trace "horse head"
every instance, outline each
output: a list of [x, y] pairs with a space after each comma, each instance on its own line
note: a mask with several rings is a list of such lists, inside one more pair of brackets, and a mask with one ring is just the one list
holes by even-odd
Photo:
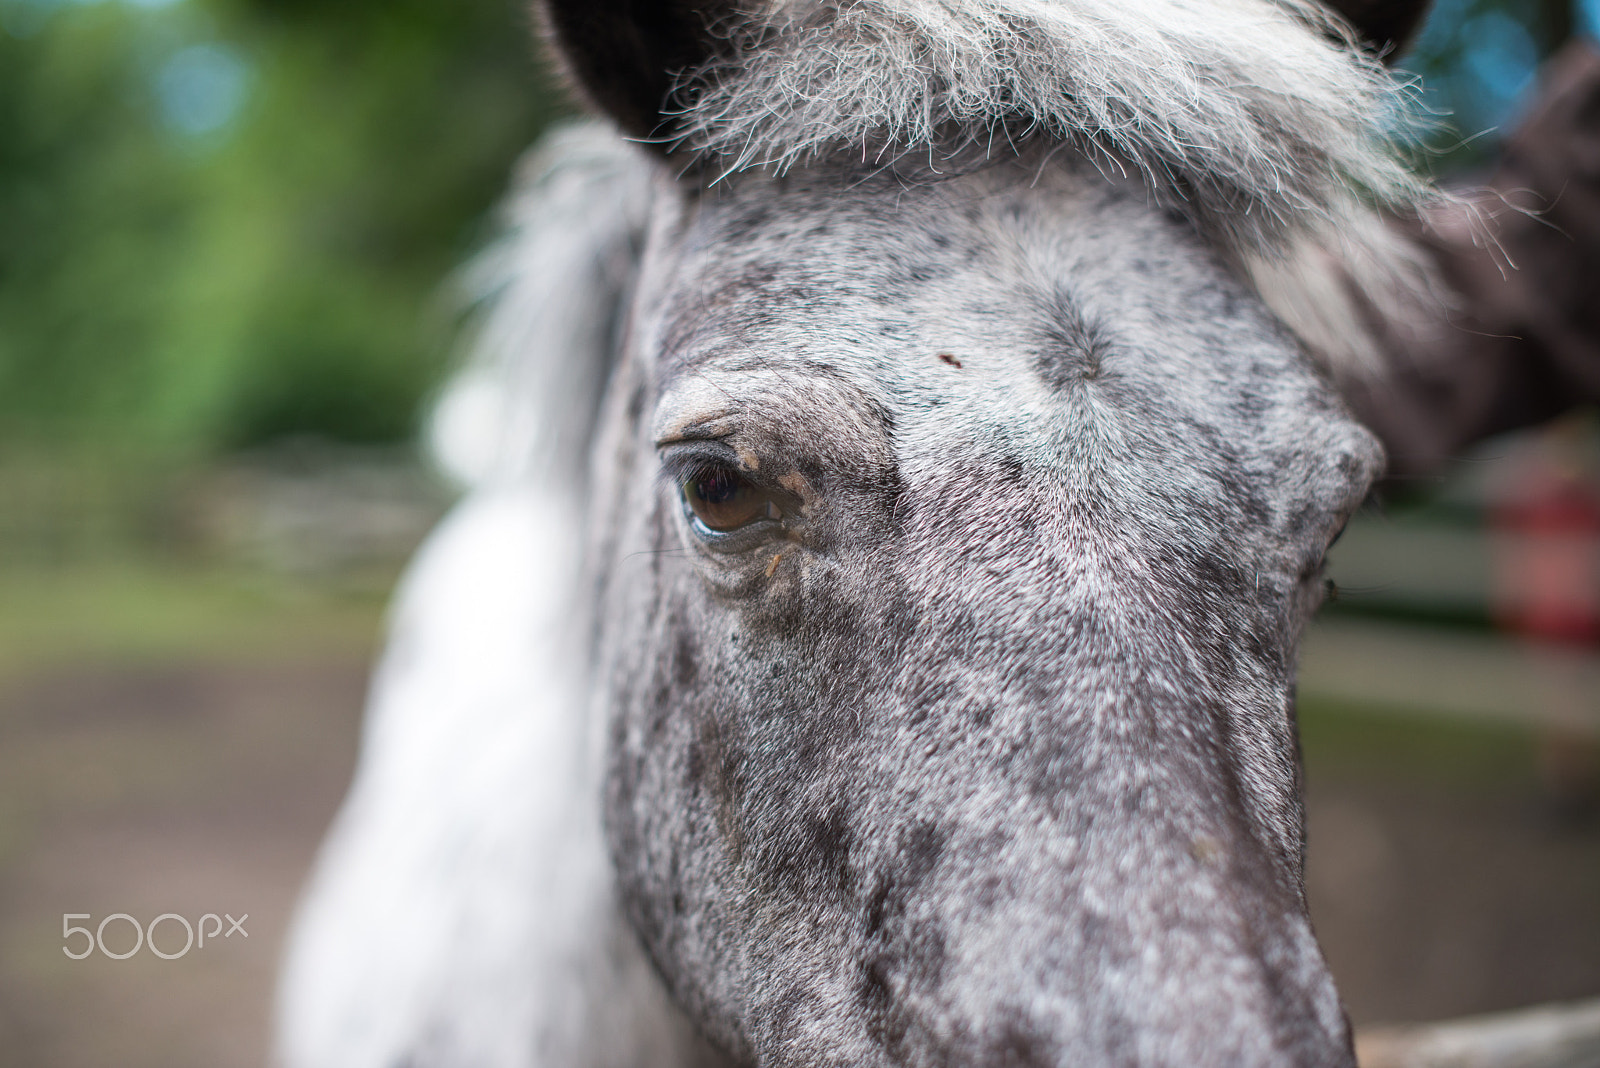
[[[600, 269], [592, 247], [560, 268], [528, 266], [546, 288], [611, 277], [616, 328], [584, 333], [600, 364], [585, 380], [578, 353], [550, 352], [545, 381], [605, 381], [594, 406], [570, 388], [543, 400], [585, 430], [553, 450], [563, 504], [548, 521], [584, 533], [580, 626], [566, 620], [589, 722], [601, 725], [592, 790], [602, 801], [605, 861], [582, 868], [649, 960], [635, 976], [736, 1064], [1352, 1066], [1350, 1031], [1306, 914], [1294, 685], [1297, 640], [1321, 597], [1323, 555], [1384, 464], [1379, 442], [1350, 415], [1335, 385], [1371, 352], [1363, 313], [1426, 289], [1378, 216], [1426, 194], [1383, 150], [1380, 127], [1393, 89], [1362, 39], [1391, 43], [1408, 33], [1422, 6], [1353, 4], [1340, 14], [1303, 0], [808, 2], [549, 0], [549, 33], [579, 89], [645, 147], [606, 143], [617, 218], [595, 222], [623, 267]], [[513, 285], [504, 298], [512, 362], [539, 345]]]
[[[1182, 158], [1093, 119], [1015, 113], [1071, 64], [1128, 62], [1088, 50], [1086, 27], [1177, 55], [1233, 16], [1172, 4], [1173, 32], [1152, 29], [1153, 10], [1054, 17], [1047, 4], [786, 4], [758, 19], [728, 3], [663, 5], [645, 18], [629, 5], [552, 3], [549, 21], [569, 67], [590, 96], [665, 155], [592, 473], [590, 524], [606, 534], [589, 563], [597, 593], [594, 708], [609, 722], [604, 824], [625, 910], [677, 1002], [734, 1059], [755, 1064], [1349, 1065], [1349, 1031], [1306, 915], [1293, 687], [1297, 639], [1321, 597], [1323, 555], [1382, 467], [1381, 450], [1256, 285], [1306, 222], [1258, 188], [1217, 102], [1194, 103], [1230, 173], [1197, 150]], [[1305, 7], [1258, 4], [1250, 12], [1265, 42], [1346, 72], [1372, 73]], [[1060, 108], [1089, 116], [1155, 108], [1116, 82], [1144, 71], [1083, 71]], [[1311, 137], [1292, 123], [1314, 104], [1270, 98], [1295, 73], [1260, 61], [1260, 136]], [[1348, 176], [1283, 171], [1318, 212]], [[897, 92], [924, 108], [925, 131], [892, 115]], [[1159, 158], [1179, 174], [1183, 192], [1148, 181]], [[973, 98], [1004, 77], [1002, 107]]]

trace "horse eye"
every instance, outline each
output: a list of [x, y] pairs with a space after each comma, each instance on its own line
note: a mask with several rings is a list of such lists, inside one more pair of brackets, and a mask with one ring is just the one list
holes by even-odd
[[713, 532], [726, 533], [748, 525], [762, 518], [778, 519], [781, 515], [771, 497], [733, 470], [718, 468], [689, 479], [683, 486], [684, 499], [698, 521]]

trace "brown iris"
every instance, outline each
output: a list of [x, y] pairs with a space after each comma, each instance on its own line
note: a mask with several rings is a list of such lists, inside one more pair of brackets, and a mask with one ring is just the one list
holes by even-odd
[[684, 485], [685, 500], [699, 522], [714, 532], [725, 534], [763, 518], [777, 519], [781, 515], [771, 497], [735, 471], [724, 468], [716, 468], [689, 479]]

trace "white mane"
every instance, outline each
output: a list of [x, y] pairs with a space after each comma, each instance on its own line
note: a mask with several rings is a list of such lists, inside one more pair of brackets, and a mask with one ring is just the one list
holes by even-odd
[[1107, 167], [1141, 171], [1157, 202], [1185, 210], [1253, 282], [1277, 314], [1338, 371], [1357, 372], [1376, 363], [1360, 303], [1403, 316], [1407, 302], [1433, 299], [1431, 283], [1407, 244], [1392, 237], [1380, 212], [1417, 213], [1431, 189], [1399, 162], [1387, 136], [1408, 115], [1408, 90], [1356, 43], [1347, 25], [1313, 0], [772, 0], [759, 17], [715, 28], [730, 38], [722, 58], [681, 78], [680, 143], [726, 174], [756, 167], [781, 171], [837, 155], [887, 163], [907, 153], [946, 154], [978, 147], [1010, 153], [1018, 141], [1044, 138], [1074, 146]]
[[434, 409], [429, 432], [431, 450], [445, 469], [464, 484], [514, 481], [534, 472], [549, 478], [581, 478], [586, 465], [588, 440], [644, 237], [656, 168], [643, 152], [600, 123], [580, 123], [553, 128], [521, 162], [503, 215], [505, 235], [475, 260], [456, 283], [466, 301], [479, 308], [470, 361], [450, 383]]

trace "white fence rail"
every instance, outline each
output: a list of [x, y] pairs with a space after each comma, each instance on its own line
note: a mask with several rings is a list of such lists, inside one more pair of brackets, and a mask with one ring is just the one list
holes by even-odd
[[1377, 1028], [1360, 1032], [1355, 1040], [1360, 1068], [1600, 1068], [1600, 998], [1587, 1001], [1544, 1005], [1517, 1011], [1423, 1025]]

